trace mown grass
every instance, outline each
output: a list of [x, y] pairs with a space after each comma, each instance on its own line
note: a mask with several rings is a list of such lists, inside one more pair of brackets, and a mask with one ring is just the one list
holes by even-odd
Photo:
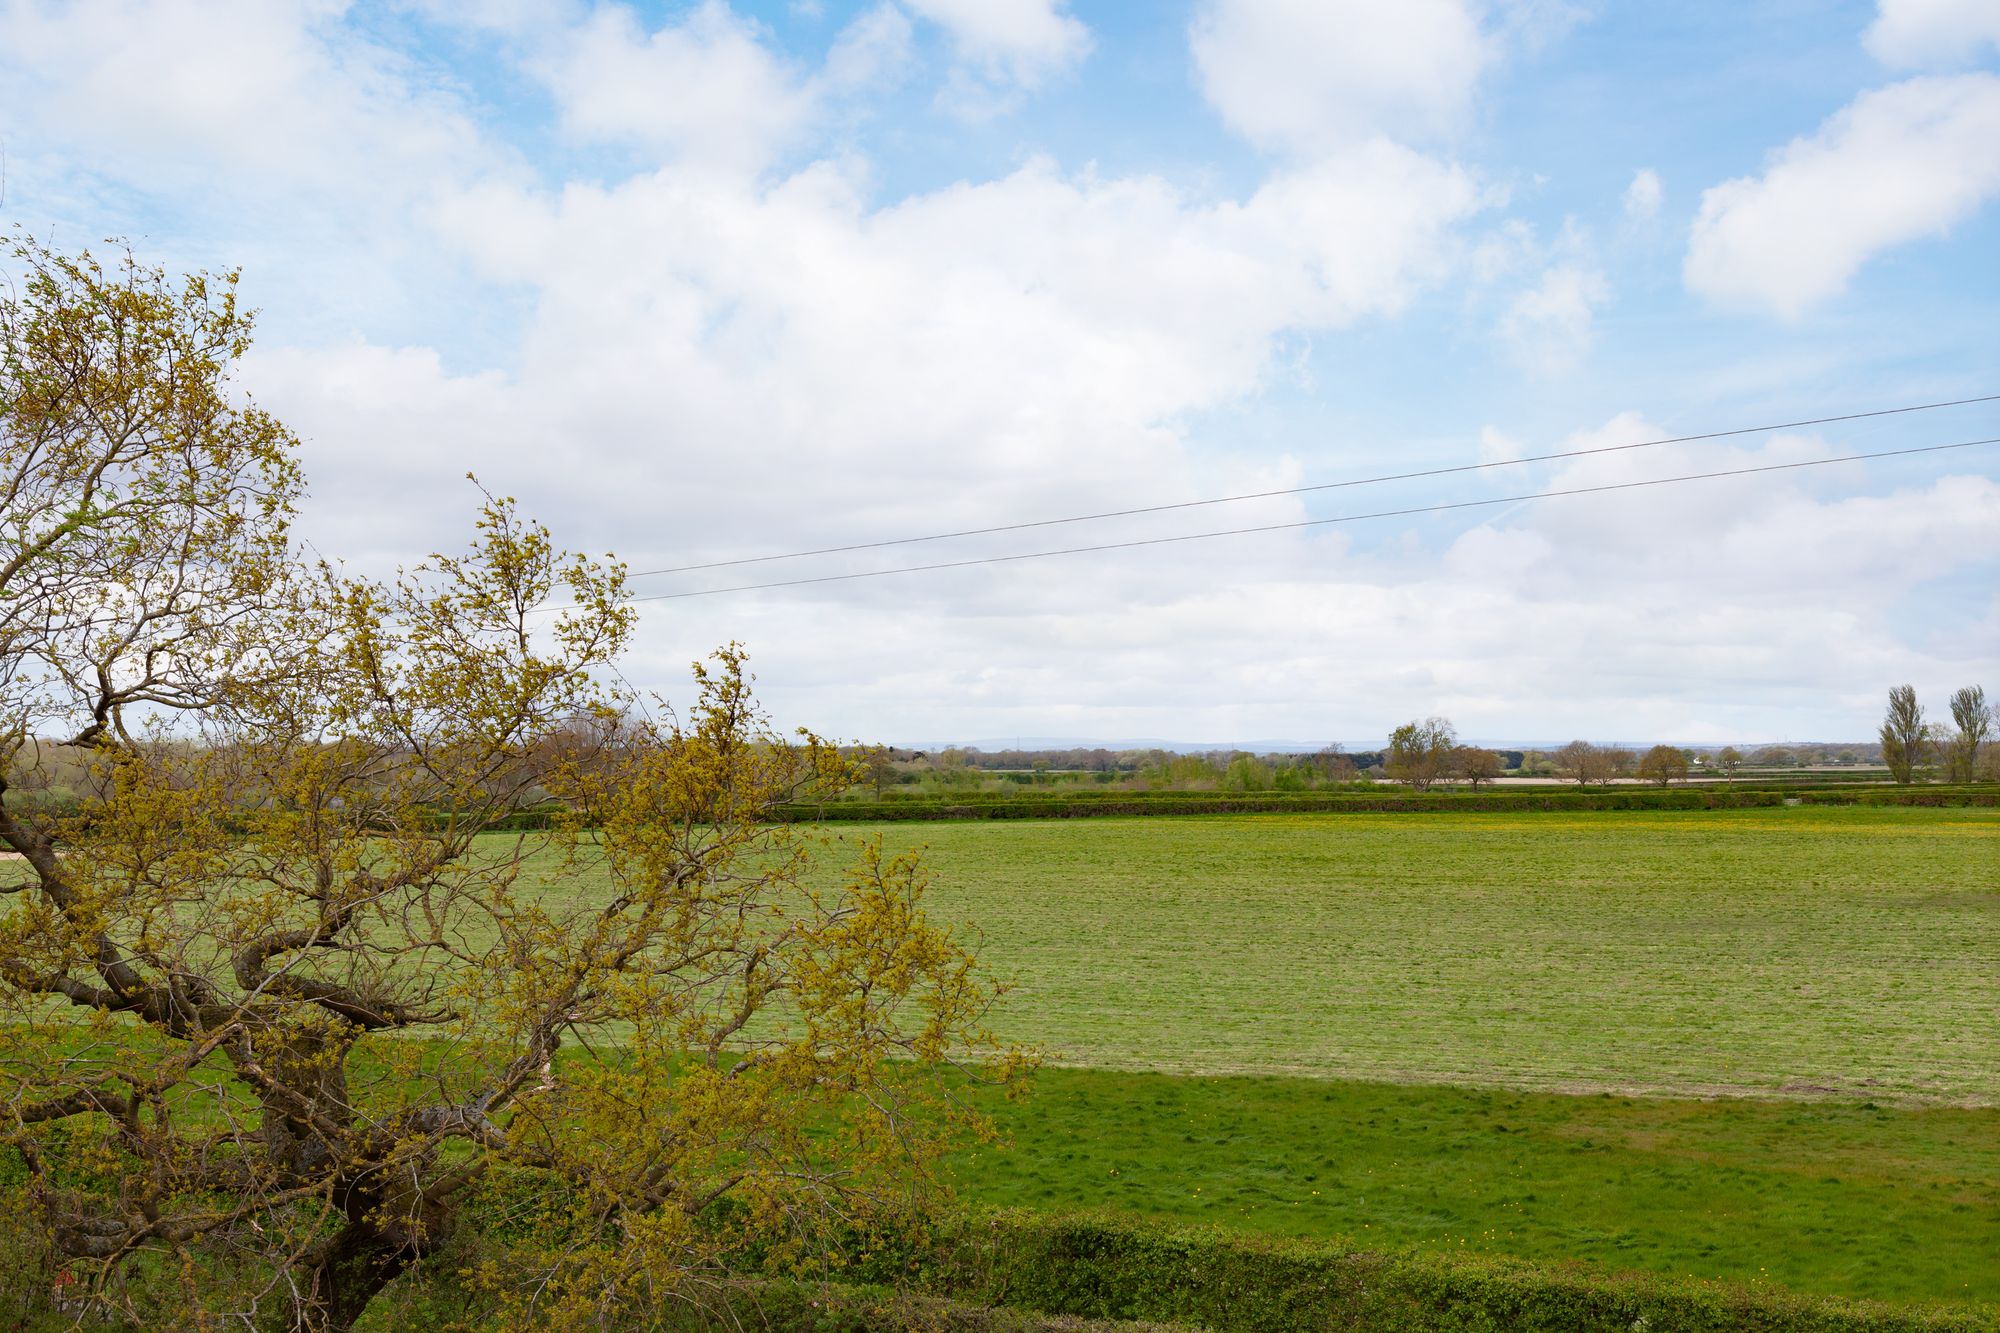
[[933, 913], [979, 933], [983, 958], [1019, 985], [996, 1017], [1002, 1036], [1044, 1045], [1058, 1064], [1185, 1073], [1271, 1073], [1552, 1090], [1861, 1098], [1886, 1101], [2000, 1105], [2000, 811], [1804, 808], [1686, 813], [1275, 816], [864, 826], [841, 833], [928, 847]]
[[1888, 1300], [2000, 1301], [2000, 1111], [1854, 1104], [1582, 1096], [1288, 1078], [1197, 1078], [1106, 1071], [1045, 1069], [1031, 1101], [992, 1108], [1013, 1141], [1010, 1150], [962, 1153], [952, 1172], [965, 1197], [979, 1203], [1057, 1211], [1101, 1207], [1281, 1236], [1338, 1237], [1368, 1248], [1445, 1250], [1784, 1287], [1817, 1294]]

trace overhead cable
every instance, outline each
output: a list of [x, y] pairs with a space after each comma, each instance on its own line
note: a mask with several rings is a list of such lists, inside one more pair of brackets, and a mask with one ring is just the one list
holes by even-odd
[[1706, 480], [1810, 468], [1851, 462], [1934, 453], [2000, 443], [1999, 437], [1944, 444], [1847, 455], [1635, 481], [1595, 485], [1321, 518], [924, 564], [689, 591], [633, 596], [620, 599], [624, 603], [654, 602], [833, 583], [1204, 540], [1512, 504], [1538, 500], [1655, 487]]
[[1384, 475], [1047, 519], [1033, 520], [898, 538], [636, 571], [627, 577], [640, 578], [773, 562], [1080, 523], [1349, 488], [1623, 452], [1760, 433], [1907, 414], [1999, 401], [2000, 394], [1722, 430], [1630, 443]]

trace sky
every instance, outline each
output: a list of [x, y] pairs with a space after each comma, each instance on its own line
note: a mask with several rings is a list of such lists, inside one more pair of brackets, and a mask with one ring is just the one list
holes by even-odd
[[[239, 385], [299, 433], [312, 486], [300, 535], [371, 574], [464, 545], [480, 498], [467, 473], [550, 525], [561, 543], [653, 570], [1338, 482], [2000, 394], [2000, 0], [1754, 0], [1666, 5], [1550, 0], [862, 0], [732, 0], [639, 4], [520, 0], [0, 0], [0, 221], [68, 249], [118, 238], [170, 270], [238, 268], [261, 323]], [[1573, 497], [1514, 496], [2000, 437], [1996, 402], [1011, 532], [633, 579], [645, 601], [625, 677], [640, 690], [686, 699], [689, 661], [740, 640], [776, 719], [839, 738], [909, 743], [1044, 738], [1378, 744], [1394, 724], [1436, 713], [1485, 741], [1862, 739], [1873, 734], [1889, 686], [1909, 681], [1935, 714], [1966, 683], [2000, 694], [2000, 444]], [[1460, 508], [1177, 543], [705, 596], [668, 594], [1444, 505]]]

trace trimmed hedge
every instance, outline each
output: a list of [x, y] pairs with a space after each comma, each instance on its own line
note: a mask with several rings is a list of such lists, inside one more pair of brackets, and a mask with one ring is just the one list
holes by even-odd
[[[1324, 1242], [1285, 1241], [1099, 1216], [1055, 1217], [1010, 1210], [967, 1222], [955, 1235], [939, 1237], [930, 1255], [903, 1257], [902, 1268], [920, 1288], [965, 1302], [1023, 1308], [1095, 1319], [1147, 1319], [1202, 1326], [1226, 1333], [1328, 1333], [1332, 1330], [1366, 1330], [1370, 1333], [1680, 1333], [1997, 1333], [2000, 1309], [1961, 1305], [1897, 1306], [1838, 1300], [1730, 1284], [1642, 1275], [1605, 1276], [1571, 1265], [1552, 1267], [1480, 1256], [1367, 1252]], [[878, 1259], [870, 1281], [890, 1280], [895, 1260]]]
[[1108, 793], [981, 797], [924, 801], [836, 802], [782, 806], [777, 817], [792, 822], [884, 822], [993, 819], [1058, 819], [1091, 817], [1255, 813], [1342, 813], [1704, 810], [1771, 807], [1787, 804], [1898, 806], [1993, 806], [2000, 803], [2000, 787], [1809, 788], [1769, 789], [1696, 787], [1493, 790], [1480, 792], [1326, 793], [1237, 795], [1206, 792]]
[[722, 1297], [715, 1307], [677, 1317], [669, 1310], [662, 1319], [663, 1328], [777, 1330], [783, 1333], [1198, 1333], [1180, 1325], [1101, 1319], [988, 1305], [973, 1305], [881, 1287], [859, 1286], [823, 1286], [792, 1282], [754, 1282]]

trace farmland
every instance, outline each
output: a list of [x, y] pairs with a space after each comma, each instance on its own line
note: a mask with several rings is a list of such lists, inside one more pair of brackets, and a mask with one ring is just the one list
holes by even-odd
[[844, 833], [927, 847], [933, 913], [978, 927], [988, 963], [1019, 984], [998, 1019], [1003, 1035], [1045, 1046], [1053, 1063], [1189, 1074], [1280, 1074], [1588, 1092], [1827, 1097], [1990, 1106], [2000, 1102], [2000, 1030], [1992, 1020], [2000, 974], [2000, 815], [1988, 810], [1799, 808], [1682, 814], [1346, 815], [903, 825]]
[[1550, 1264], [1577, 1262], [1600, 1271], [1640, 1271], [1889, 1301], [2000, 1298], [2000, 1115], [1980, 1108], [1897, 1108], [1871, 1102], [1582, 1096], [1274, 1077], [1190, 1077], [1052, 1068], [1028, 1103], [994, 1107], [1013, 1141], [1010, 1150], [966, 1152], [956, 1164], [957, 1185], [974, 1202], [1060, 1212], [1103, 1208], [1280, 1237], [1334, 1238], [1361, 1248], [1507, 1256]]
[[978, 935], [983, 958], [1018, 985], [996, 1018], [1002, 1036], [1044, 1047], [1050, 1065], [1029, 1102], [994, 1107], [1015, 1148], [962, 1155], [954, 1176], [971, 1201], [1058, 1211], [1104, 1208], [1282, 1236], [1336, 1237], [1369, 1247], [1461, 1250], [1874, 1298], [2000, 1300], [2000, 1191], [2000, 814], [1990, 809], [1797, 807], [1696, 812], [1265, 815], [841, 826], [833, 836], [925, 848], [932, 911]]
[[2000, 1249], [2000, 1043], [2000, 820], [1990, 811], [1786, 809], [1699, 814], [1267, 817], [926, 826], [935, 910], [982, 926], [987, 959], [1020, 983], [1000, 1021], [1007, 1034], [1047, 1044], [1054, 1067], [1029, 1105], [998, 1108], [1016, 1149], [963, 1156], [957, 1178], [973, 1200], [1054, 1210], [1105, 1207], [1278, 1235], [1337, 1236], [1372, 1247], [1456, 1249], [1884, 1299], [2000, 1299], [1991, 1255]]

